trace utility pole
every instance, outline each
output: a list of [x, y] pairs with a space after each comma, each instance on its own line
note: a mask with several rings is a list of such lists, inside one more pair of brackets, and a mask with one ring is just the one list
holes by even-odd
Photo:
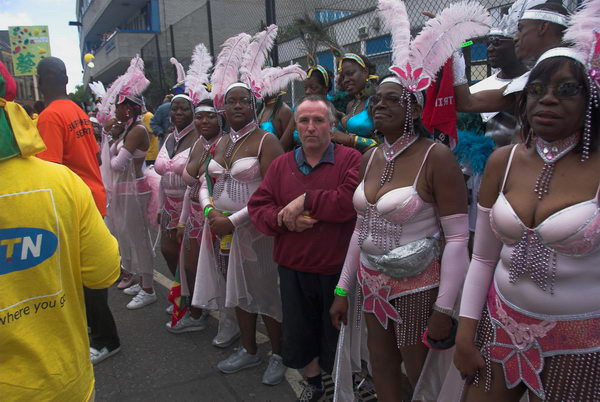
[[215, 56], [214, 46], [213, 31], [212, 20], [211, 5], [211, 1], [207, 0], [206, 6], [207, 8], [207, 24], [208, 28], [209, 48], [212, 57], [214, 58]]
[[[267, 25], [276, 24], [276, 13], [275, 0], [265, 0], [266, 20]], [[271, 50], [271, 55], [273, 66], [279, 66], [278, 51], [278, 47], [276, 43]]]

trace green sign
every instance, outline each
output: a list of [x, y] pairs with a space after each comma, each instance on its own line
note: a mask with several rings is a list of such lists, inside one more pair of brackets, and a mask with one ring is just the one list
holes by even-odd
[[474, 42], [472, 40], [468, 40], [470, 41], [467, 41], [461, 44], [461, 48], [467, 47], [473, 45]]
[[38, 62], [42, 59], [51, 55], [50, 48], [48, 26], [9, 26], [8, 29], [15, 76], [35, 75]]

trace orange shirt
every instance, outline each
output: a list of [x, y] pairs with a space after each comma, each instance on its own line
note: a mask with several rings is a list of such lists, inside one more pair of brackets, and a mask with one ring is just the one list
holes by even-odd
[[78, 175], [87, 185], [90, 189], [94, 198], [96, 205], [102, 216], [106, 215], [106, 196], [96, 155], [100, 150], [95, 140], [93, 127], [86, 113], [70, 99], [54, 100], [40, 115], [38, 119], [38, 129], [48, 149], [37, 155], [41, 159], [65, 165]]

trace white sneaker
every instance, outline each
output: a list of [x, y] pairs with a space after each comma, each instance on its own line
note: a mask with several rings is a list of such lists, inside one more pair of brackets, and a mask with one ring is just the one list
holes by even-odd
[[174, 305], [172, 304], [170, 304], [165, 310], [166, 314], [170, 316], [173, 314], [174, 309]]
[[280, 384], [283, 380], [285, 375], [286, 369], [285, 365], [283, 364], [283, 360], [281, 356], [277, 354], [273, 353], [269, 360], [268, 366], [263, 375], [262, 383], [266, 385], [275, 385]]
[[133, 296], [137, 295], [140, 291], [141, 290], [141, 286], [137, 283], [136, 284], [127, 288], [123, 290], [123, 293], [127, 295]]
[[90, 347], [90, 360], [94, 366], [95, 365], [97, 364], [120, 351], [120, 346], [110, 351], [107, 347], [103, 347], [103, 348], [99, 350], [92, 347]]
[[155, 292], [153, 293], [148, 293], [141, 289], [137, 295], [125, 306], [129, 309], [138, 309], [153, 303], [157, 301], [157, 297]]
[[188, 332], [202, 331], [207, 328], [208, 324], [207, 322], [208, 314], [203, 313], [201, 317], [197, 319], [193, 318], [188, 312], [174, 325], [176, 326], [171, 326], [171, 322], [166, 323], [166, 330], [172, 333], [177, 334]]

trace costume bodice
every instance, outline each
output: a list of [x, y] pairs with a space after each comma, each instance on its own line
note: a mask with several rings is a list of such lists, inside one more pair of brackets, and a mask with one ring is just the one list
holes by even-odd
[[168, 196], [182, 196], [186, 188], [186, 184], [182, 177], [183, 171], [187, 163], [190, 154], [191, 148], [188, 148], [181, 152], [175, 155], [171, 158], [167, 150], [165, 142], [158, 155], [154, 165], [156, 173], [162, 176], [161, 179], [161, 185]]
[[[515, 145], [511, 152], [499, 195], [490, 212], [490, 224], [498, 239], [502, 241], [503, 246], [495, 274], [495, 280], [501, 294], [514, 304], [533, 312], [542, 311], [550, 311], [554, 314], [570, 314], [588, 310], [600, 309], [600, 299], [597, 294], [600, 283], [600, 225], [600, 208], [597, 191], [595, 198], [569, 206], [554, 213], [533, 228], [526, 226], [519, 217], [504, 194], [504, 189], [516, 147]], [[586, 300], [581, 303], [576, 300]]]
[[374, 123], [368, 111], [368, 107], [370, 102], [370, 97], [366, 102], [363, 110], [347, 119], [345, 125], [345, 130], [350, 133], [358, 135], [362, 137], [371, 137], [374, 129]]
[[[364, 192], [364, 179], [358, 186], [353, 197], [353, 203], [358, 215], [360, 230], [359, 242], [363, 252], [370, 254], [384, 254], [401, 245], [438, 233], [439, 229], [438, 221], [434, 206], [421, 198], [416, 190], [416, 186], [421, 172], [430, 151], [435, 144], [432, 144], [427, 151], [412, 185], [393, 189], [385, 193], [374, 203], [369, 203]], [[373, 152], [367, 165], [365, 173], [366, 178], [375, 152]]]

